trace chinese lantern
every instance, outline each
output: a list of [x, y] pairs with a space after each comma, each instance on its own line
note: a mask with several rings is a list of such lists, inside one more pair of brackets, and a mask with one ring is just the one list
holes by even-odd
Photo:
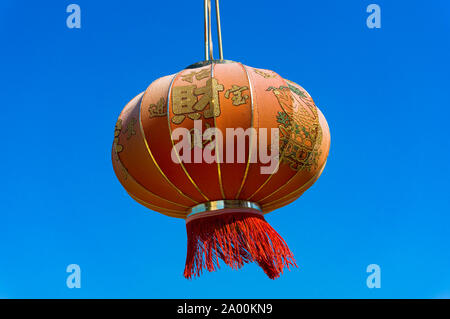
[[[265, 220], [263, 215], [295, 201], [318, 179], [324, 169], [330, 145], [330, 135], [326, 120], [309, 95], [302, 87], [269, 70], [249, 67], [237, 62], [223, 60], [219, 31], [220, 60], [212, 59], [210, 27], [205, 25], [206, 45], [206, 60], [190, 66], [176, 74], [165, 76], [153, 81], [146, 90], [131, 100], [122, 111], [116, 124], [112, 155], [112, 161], [115, 173], [128, 194], [139, 203], [152, 210], [172, 217], [185, 219], [187, 232], [187, 255], [184, 276], [188, 278], [200, 275], [203, 269], [213, 272], [219, 265], [219, 259], [233, 268], [239, 268], [249, 262], [256, 262], [272, 280], [279, 276], [285, 267], [295, 266], [293, 255], [282, 238]], [[210, 4], [205, 0], [205, 22], [210, 16]], [[218, 6], [216, 1], [216, 10], [218, 18]]]

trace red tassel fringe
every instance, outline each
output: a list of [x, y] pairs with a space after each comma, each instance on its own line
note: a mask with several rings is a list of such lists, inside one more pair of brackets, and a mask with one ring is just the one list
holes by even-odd
[[201, 275], [203, 269], [214, 272], [219, 266], [218, 257], [233, 269], [239, 269], [246, 263], [255, 262], [262, 268], [269, 278], [274, 279], [280, 276], [284, 267], [297, 266], [292, 253], [283, 239], [265, 220], [262, 215], [245, 212], [224, 213], [226, 214], [215, 215], [193, 219], [186, 224], [188, 240], [186, 263], [184, 275], [188, 279]]

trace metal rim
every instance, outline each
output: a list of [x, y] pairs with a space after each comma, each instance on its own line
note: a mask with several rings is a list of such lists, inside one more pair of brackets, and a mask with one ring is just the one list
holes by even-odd
[[184, 69], [193, 69], [209, 65], [213, 63], [216, 64], [220, 64], [235, 63], [235, 61], [229, 60], [221, 60], [218, 59], [214, 60], [206, 60], [195, 63], [188, 66]]
[[199, 204], [190, 208], [188, 211], [187, 218], [191, 217], [197, 214], [208, 212], [212, 212], [221, 210], [233, 209], [233, 210], [237, 209], [252, 210], [262, 213], [262, 210], [258, 203], [242, 200], [218, 200], [216, 201], [211, 201]]

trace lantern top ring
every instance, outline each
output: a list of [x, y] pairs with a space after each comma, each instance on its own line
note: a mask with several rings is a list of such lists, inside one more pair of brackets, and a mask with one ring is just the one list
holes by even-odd
[[224, 60], [216, 59], [214, 60], [206, 60], [195, 63], [188, 66], [184, 69], [193, 69], [201, 67], [212, 64], [220, 64], [235, 63], [235, 61], [229, 60]]
[[207, 216], [230, 212], [237, 212], [235, 211], [253, 213], [261, 215], [263, 214], [261, 207], [257, 203], [243, 200], [219, 200], [215, 201], [211, 201], [199, 204], [190, 208], [188, 211], [188, 214], [186, 218], [186, 223], [194, 219], [201, 217], [207, 217]]

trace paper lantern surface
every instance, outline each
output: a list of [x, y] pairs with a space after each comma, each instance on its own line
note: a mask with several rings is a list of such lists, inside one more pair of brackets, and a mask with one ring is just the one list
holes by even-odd
[[[121, 183], [134, 199], [153, 210], [174, 217], [185, 218], [190, 207], [202, 202], [225, 199], [241, 199], [259, 203], [265, 213], [286, 205], [296, 199], [317, 180], [324, 168], [330, 144], [330, 137], [327, 122], [307, 92], [300, 86], [281, 77], [272, 71], [245, 66], [240, 63], [212, 64], [193, 69], [186, 69], [177, 74], [166, 76], [156, 80], [142, 93], [129, 102], [120, 115], [116, 127], [112, 153], [114, 169]], [[280, 128], [279, 168], [275, 174], [261, 174], [260, 168], [269, 165], [258, 162], [249, 164], [248, 137], [244, 156], [245, 162], [240, 164], [235, 153], [235, 163], [226, 163], [226, 147], [223, 148], [223, 163], [175, 163], [170, 156], [175, 143], [171, 137], [172, 132], [180, 126], [194, 131], [194, 120], [202, 120], [204, 130], [215, 126], [225, 133], [227, 128], [257, 129], [266, 127], [270, 136], [270, 128]], [[224, 133], [224, 146], [229, 141]]]

